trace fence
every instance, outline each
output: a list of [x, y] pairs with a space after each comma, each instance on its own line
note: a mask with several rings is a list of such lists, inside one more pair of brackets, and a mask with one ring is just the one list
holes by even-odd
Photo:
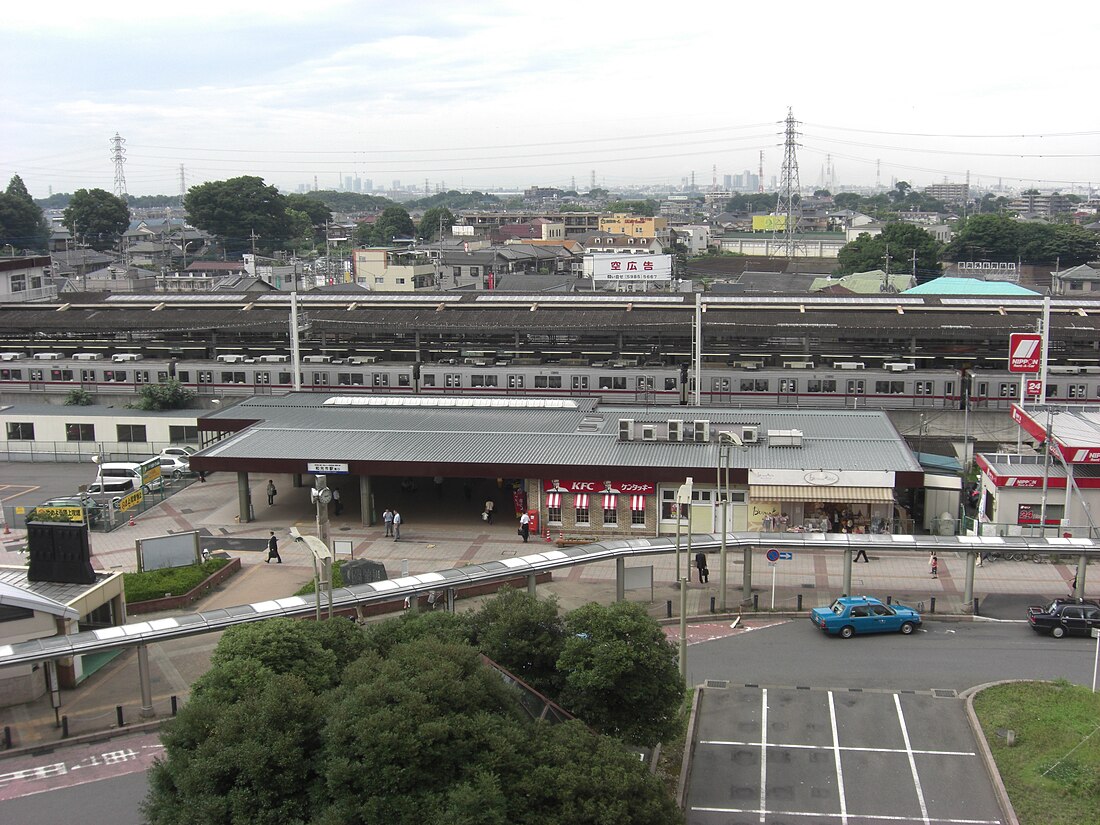
[[1000, 537], [1049, 538], [1064, 537], [1100, 539], [1100, 529], [1084, 525], [1063, 525], [1049, 524], [1045, 526], [995, 522], [980, 522], [971, 516], [964, 519], [962, 534], [974, 536]]
[[58, 441], [7, 441], [0, 442], [0, 460], [12, 462], [43, 463], [92, 463], [94, 456], [99, 456], [102, 461], [141, 461], [156, 455], [165, 447], [172, 446], [172, 442], [80, 442]]

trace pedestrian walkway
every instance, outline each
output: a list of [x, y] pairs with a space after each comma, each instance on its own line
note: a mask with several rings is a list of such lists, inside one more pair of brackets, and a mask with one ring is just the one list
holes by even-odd
[[[237, 519], [237, 483], [234, 475], [214, 474], [204, 483], [195, 483], [138, 517], [134, 526], [91, 535], [94, 567], [101, 570], [130, 571], [136, 569], [136, 539], [198, 529], [210, 537], [203, 544], [217, 549], [219, 537], [228, 553], [241, 559], [242, 571], [193, 607], [201, 611], [289, 596], [313, 578], [313, 559], [306, 546], [289, 540], [289, 527], [313, 534], [316, 513], [307, 488], [295, 488], [289, 476], [274, 476], [279, 493], [273, 506], [266, 505], [266, 477], [252, 480], [256, 521], [241, 524]], [[480, 519], [482, 492], [445, 488], [442, 497], [405, 495], [394, 485], [392, 496], [404, 519], [400, 541], [385, 537], [382, 525], [363, 526], [359, 501], [345, 488], [343, 516], [331, 520], [330, 537], [348, 543], [352, 557], [383, 562], [390, 577], [537, 553], [554, 545], [534, 532], [526, 545], [517, 534], [518, 519], [501, 496], [492, 525]], [[141, 721], [136, 652], [130, 648], [113, 658], [75, 689], [62, 691], [61, 708], [56, 716], [48, 697], [27, 705], [0, 709], [0, 727], [10, 727], [16, 748], [59, 741], [58, 716], [67, 716], [70, 737], [116, 729], [119, 705], [127, 727]], [[752, 598], [742, 606], [742, 552], [728, 552], [727, 612], [764, 620], [772, 611], [790, 613], [830, 602], [843, 587], [843, 558], [823, 551], [798, 553], [770, 568], [760, 551], [754, 555]], [[962, 603], [965, 555], [941, 554], [938, 579], [930, 578], [926, 554], [896, 553], [887, 558], [872, 554], [869, 563], [853, 565], [852, 591], [886, 597], [930, 611], [935, 598], [937, 614], [966, 614], [970, 606]], [[677, 571], [691, 570], [687, 592], [688, 616], [702, 622], [713, 622], [721, 601], [718, 556], [710, 557], [710, 582], [701, 585], [688, 558], [685, 538], [682, 567], [672, 555], [630, 560], [630, 567], [653, 567], [653, 587], [626, 591], [626, 599], [642, 603], [658, 620], [679, 615], [680, 593], [676, 585]], [[185, 701], [192, 683], [207, 667], [219, 634], [209, 634], [150, 646], [149, 651], [155, 718], [170, 716], [173, 699]], [[1067, 594], [1074, 571], [1072, 565], [1001, 561], [976, 570], [975, 594], [981, 598], [1024, 595], [1045, 598]], [[555, 572], [553, 582], [539, 587], [540, 595], [554, 594], [564, 611], [592, 602], [609, 603], [615, 599], [615, 564], [612, 560]], [[271, 529], [278, 534], [283, 565], [265, 565], [263, 547]], [[20, 535], [7, 536], [0, 564], [24, 564], [25, 556], [7, 549], [20, 543]], [[458, 601], [458, 610], [471, 609], [477, 601]], [[384, 507], [389, 490], [375, 498]]]

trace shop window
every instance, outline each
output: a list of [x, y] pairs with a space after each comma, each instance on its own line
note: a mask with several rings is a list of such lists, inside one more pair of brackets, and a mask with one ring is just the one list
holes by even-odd
[[558, 507], [549, 507], [547, 510], [547, 520], [549, 524], [553, 524], [560, 525], [562, 522], [562, 509], [559, 505]]
[[631, 527], [644, 527], [646, 524], [646, 518], [645, 509], [640, 510], [631, 510]]
[[590, 512], [587, 497], [577, 499], [575, 510], [575, 516], [574, 520], [577, 525], [590, 525]]

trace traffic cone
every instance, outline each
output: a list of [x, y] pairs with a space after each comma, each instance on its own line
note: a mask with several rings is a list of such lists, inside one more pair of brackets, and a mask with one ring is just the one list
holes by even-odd
[[10, 527], [5, 520], [3, 528], [3, 535], [11, 535], [11, 531]]
[[561, 544], [565, 543], [564, 542], [564, 534], [562, 530], [559, 534], [558, 542]]
[[136, 522], [135, 521], [133, 512], [131, 511], [129, 518], [128, 526], [136, 526]]
[[547, 527], [547, 529], [545, 533], [545, 542], [550, 544], [551, 540], [551, 536], [550, 531]]

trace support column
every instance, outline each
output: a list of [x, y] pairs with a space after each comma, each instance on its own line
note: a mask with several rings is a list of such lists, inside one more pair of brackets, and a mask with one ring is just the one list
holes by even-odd
[[688, 580], [684, 578], [679, 579], [680, 591], [680, 616], [679, 627], [680, 631], [679, 648], [679, 669], [681, 678], [686, 682], [687, 674], [687, 612], [688, 606], [687, 594]]
[[361, 512], [361, 523], [366, 526], [374, 526], [376, 521], [373, 503], [373, 497], [371, 477], [364, 475], [359, 477], [359, 488]]
[[616, 557], [616, 601], [621, 602], [625, 600], [625, 559], [622, 557]]
[[972, 550], [968, 550], [966, 554], [966, 565], [963, 603], [964, 607], [972, 606], [975, 576], [975, 569], [977, 561], [977, 554]]
[[852, 595], [852, 561], [853, 555], [851, 547], [849, 546], [844, 548], [843, 555], [843, 595], [848, 596]]
[[151, 679], [147, 645], [143, 643], [138, 645], [137, 652], [141, 698], [140, 717], [145, 718], [151, 718], [154, 714], [151, 691]]
[[1085, 594], [1085, 587], [1088, 558], [1085, 554], [1080, 554], [1078, 561], [1076, 575], [1076, 585], [1074, 594], [1077, 599], [1083, 599]]
[[252, 521], [251, 502], [249, 483], [249, 476], [247, 472], [237, 472], [238, 505], [239, 514], [238, 516], [239, 522], [243, 524]]
[[527, 594], [533, 598], [537, 598], [537, 574], [532, 573], [527, 575]]
[[743, 551], [743, 572], [742, 595], [742, 600], [747, 603], [752, 597], [752, 547], [746, 547]]
[[445, 592], [446, 600], [446, 610], [450, 613], [455, 613], [456, 593], [454, 588], [446, 588]]

